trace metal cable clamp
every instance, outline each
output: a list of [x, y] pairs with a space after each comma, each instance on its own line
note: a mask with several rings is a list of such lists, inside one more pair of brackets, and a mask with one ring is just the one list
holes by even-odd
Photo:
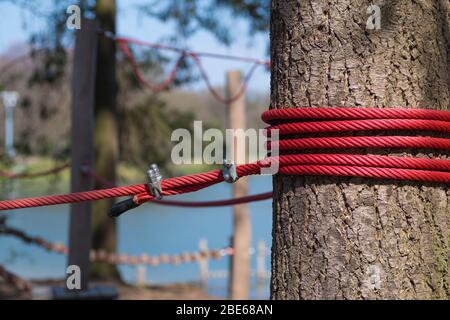
[[152, 164], [147, 172], [148, 181], [148, 185], [150, 193], [158, 200], [160, 200], [163, 198], [161, 185], [162, 177], [159, 168], [156, 164]]
[[236, 165], [230, 160], [226, 159], [223, 161], [222, 170], [222, 174], [224, 181], [228, 183], [232, 183], [236, 182], [239, 178], [237, 174]]
[[[162, 193], [161, 183], [162, 179], [159, 168], [156, 164], [152, 164], [147, 172], [148, 180], [148, 185], [150, 193], [157, 199], [160, 200], [163, 198]], [[111, 218], [116, 218], [128, 211], [132, 209], [137, 208], [141, 204], [136, 202], [134, 197], [115, 204], [109, 209], [108, 214]]]

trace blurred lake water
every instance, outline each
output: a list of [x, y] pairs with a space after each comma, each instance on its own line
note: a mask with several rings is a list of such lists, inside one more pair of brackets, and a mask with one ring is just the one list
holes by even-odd
[[[184, 251], [197, 251], [199, 240], [203, 238], [207, 240], [210, 249], [228, 247], [232, 230], [232, 207], [202, 208], [182, 208], [146, 204], [118, 218], [118, 252], [133, 255], [145, 253], [149, 255], [178, 254]], [[10, 270], [27, 279], [60, 279], [65, 276], [66, 258], [62, 255], [51, 253], [33, 245], [26, 245], [20, 240], [12, 237], [0, 235], [0, 263]], [[5, 212], [10, 225], [21, 229], [34, 236], [39, 236], [50, 241], [67, 244], [68, 232], [68, 218], [69, 206], [63, 205]], [[196, 263], [175, 265], [162, 265], [154, 267], [147, 266], [146, 281], [151, 284], [162, 284], [199, 281], [199, 269]], [[253, 247], [257, 247], [258, 241], [263, 240], [269, 249], [271, 245], [272, 210], [271, 199], [249, 204], [252, 223], [252, 231]], [[27, 196], [43, 195], [56, 189], [60, 192], [67, 192], [67, 186], [60, 186], [57, 181], [50, 186], [36, 188], [36, 184], [29, 182], [16, 182], [12, 185], [3, 184], [1, 195], [2, 199]], [[231, 198], [231, 184], [222, 183], [201, 191], [170, 198], [189, 201], [205, 201]], [[256, 194], [272, 190], [272, 180], [270, 176], [249, 177], [249, 194]], [[211, 295], [226, 298], [227, 292], [228, 278], [208, 279], [207, 290]], [[262, 284], [257, 285], [256, 278], [251, 278], [251, 298], [265, 299], [269, 298], [269, 278]], [[136, 266], [118, 266], [122, 276], [126, 282], [135, 283]], [[228, 270], [229, 257], [216, 261], [212, 260], [209, 265], [210, 271]], [[266, 270], [270, 271], [270, 250], [265, 261]], [[256, 256], [252, 255], [252, 270], [256, 270]]]

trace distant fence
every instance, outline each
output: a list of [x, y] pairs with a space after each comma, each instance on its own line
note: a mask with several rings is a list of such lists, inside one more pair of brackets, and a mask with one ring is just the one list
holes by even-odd
[[[251, 248], [248, 255], [256, 256], [256, 270], [252, 270], [250, 274], [251, 277], [256, 277], [258, 283], [263, 283], [270, 279], [271, 275], [270, 271], [266, 270], [266, 260], [270, 253], [270, 249], [266, 247], [265, 241], [260, 240], [256, 249], [255, 248]], [[230, 275], [229, 270], [210, 270], [209, 262], [211, 259], [204, 257], [197, 260], [199, 272], [199, 281], [202, 286], [206, 287], [208, 279], [227, 279]], [[135, 284], [139, 287], [148, 283], [146, 278], [147, 272], [146, 265], [137, 265], [135, 277]], [[208, 244], [206, 239], [201, 239], [199, 242], [199, 252], [208, 252]], [[233, 255], [233, 248], [229, 247], [224, 249], [224, 253], [223, 257]]]
[[[93, 262], [101, 262], [115, 264], [127, 265], [136, 267], [135, 276], [135, 284], [138, 286], [143, 286], [147, 284], [147, 266], [154, 267], [163, 264], [179, 265], [185, 263], [197, 263], [199, 271], [199, 281], [202, 286], [206, 286], [208, 279], [220, 279], [228, 278], [229, 274], [229, 270], [210, 270], [209, 265], [209, 260], [218, 260], [234, 254], [233, 248], [229, 247], [218, 249], [208, 249], [208, 243], [206, 239], [200, 239], [198, 251], [192, 252], [184, 252], [176, 255], [162, 254], [157, 256], [144, 254], [136, 255], [109, 253], [104, 250], [91, 250], [90, 259]], [[17, 238], [28, 244], [33, 244], [51, 252], [67, 255], [69, 250], [64, 244], [51, 242], [39, 237], [31, 236], [21, 230], [6, 225], [5, 221], [0, 221], [0, 235], [12, 236]], [[258, 244], [257, 248], [250, 248], [249, 255], [256, 256], [256, 270], [251, 271], [251, 276], [257, 278], [259, 283], [266, 281], [270, 276], [270, 272], [266, 270], [266, 260], [269, 250], [266, 246], [264, 241], [260, 240]], [[29, 289], [31, 286], [25, 281], [2, 268], [4, 272], [0, 272], [0, 277], [15, 285], [20, 289]]]

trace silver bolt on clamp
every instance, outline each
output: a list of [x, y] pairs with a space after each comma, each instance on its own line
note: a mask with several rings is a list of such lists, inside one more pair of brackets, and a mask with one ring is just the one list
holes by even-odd
[[237, 174], [236, 165], [230, 160], [226, 159], [223, 161], [222, 170], [222, 174], [225, 182], [229, 183], [233, 183], [237, 181], [239, 178]]
[[162, 191], [161, 183], [162, 179], [162, 176], [158, 167], [156, 164], [152, 164], [147, 172], [149, 190], [150, 192], [156, 199], [160, 200], [163, 198]]

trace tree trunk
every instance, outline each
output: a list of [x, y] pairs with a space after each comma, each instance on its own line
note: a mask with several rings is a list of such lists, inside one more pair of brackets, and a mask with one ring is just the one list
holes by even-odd
[[[357, 178], [345, 178], [306, 176], [274, 176], [273, 234], [271, 296], [275, 299], [428, 299], [449, 297], [449, 199], [446, 186], [442, 185]], [[271, 53], [272, 57], [271, 108], [330, 107], [412, 108], [447, 109], [449, 105], [449, 30], [447, 12], [448, 0], [388, 1], [377, 1], [381, 8], [381, 30], [366, 30], [367, 10], [372, 1], [364, 0], [273, 0], [271, 18]], [[359, 153], [405, 155], [447, 157], [450, 153], [422, 154], [416, 150], [353, 150]], [[395, 136], [405, 133], [391, 132]]]
[[[116, 71], [116, 46], [114, 41], [100, 36], [98, 40], [97, 74], [96, 81], [95, 126], [95, 170], [98, 175], [115, 184], [116, 180], [116, 165], [118, 157], [118, 136], [117, 113], [117, 105], [116, 98], [117, 94]], [[103, 249], [109, 252], [116, 252], [116, 225], [115, 220], [107, 217], [107, 210], [114, 204], [114, 200], [107, 199], [93, 203], [93, 249]], [[101, 30], [115, 32], [116, 6], [115, 0], [97, 0], [95, 9]], [[119, 276], [117, 269], [114, 265], [103, 263], [94, 263], [91, 268], [93, 276], [99, 278], [118, 278]], [[98, 188], [105, 187], [97, 185]]]

